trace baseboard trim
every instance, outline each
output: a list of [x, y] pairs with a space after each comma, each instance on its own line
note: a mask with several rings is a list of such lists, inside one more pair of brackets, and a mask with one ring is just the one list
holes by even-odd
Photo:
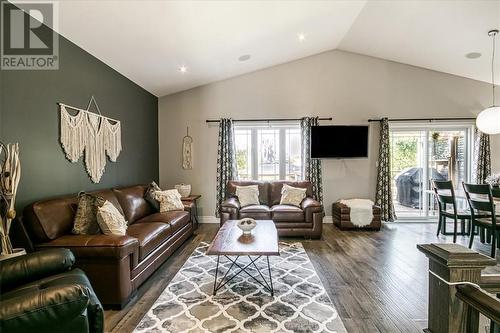
[[[220, 223], [220, 219], [214, 216], [200, 216], [198, 219], [200, 224], [201, 223], [214, 224], [218, 224]], [[325, 216], [323, 219], [323, 223], [326, 224], [331, 224], [333, 223], [332, 216]]]
[[332, 216], [324, 216], [323, 220], [323, 224], [333, 224], [333, 220]]
[[199, 222], [200, 223], [215, 224], [219, 224], [220, 222], [220, 218], [218, 218], [215, 216], [201, 216], [198, 218]]

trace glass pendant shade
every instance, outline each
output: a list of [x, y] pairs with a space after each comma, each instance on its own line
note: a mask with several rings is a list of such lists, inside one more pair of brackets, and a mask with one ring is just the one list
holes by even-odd
[[500, 134], [500, 106], [492, 106], [479, 113], [476, 120], [476, 125], [479, 130], [484, 133], [489, 135], [494, 134]]

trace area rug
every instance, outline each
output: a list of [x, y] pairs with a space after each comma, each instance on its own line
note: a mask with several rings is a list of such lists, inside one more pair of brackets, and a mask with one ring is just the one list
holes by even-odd
[[[307, 332], [347, 332], [322, 284], [301, 243], [288, 243], [280, 242], [280, 257], [270, 257], [271, 270], [273, 277], [274, 297], [245, 273], [239, 275], [218, 291], [216, 296], [212, 296], [215, 269], [217, 257], [204, 255], [209, 244], [201, 243], [166, 288], [133, 332], [193, 332]], [[219, 267], [219, 277], [229, 268], [231, 263], [221, 258], [221, 263]], [[267, 265], [263, 257], [256, 264], [262, 272], [267, 272]], [[253, 276], [259, 276], [256, 270], [248, 269]]]

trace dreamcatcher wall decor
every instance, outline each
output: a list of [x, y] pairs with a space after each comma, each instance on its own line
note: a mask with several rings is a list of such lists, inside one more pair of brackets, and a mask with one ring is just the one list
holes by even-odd
[[[116, 161], [122, 149], [121, 140], [121, 124], [119, 120], [113, 119], [102, 115], [93, 95], [89, 102], [86, 110], [67, 105], [62, 103], [58, 103], [60, 110], [60, 142], [67, 158], [71, 163], [76, 163], [83, 154], [87, 173], [93, 182], [98, 184], [104, 172], [106, 164], [106, 154], [112, 163]], [[93, 102], [98, 113], [90, 112], [90, 107]], [[74, 116], [68, 113], [67, 109], [75, 110], [78, 113]]]
[[192, 150], [193, 140], [191, 136], [189, 134], [189, 127], [187, 127], [187, 132], [186, 136], [183, 137], [182, 144], [182, 168], [188, 170], [192, 169], [193, 165], [193, 154]]

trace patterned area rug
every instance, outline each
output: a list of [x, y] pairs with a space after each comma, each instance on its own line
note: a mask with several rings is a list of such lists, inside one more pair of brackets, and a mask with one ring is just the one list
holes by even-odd
[[[216, 296], [212, 296], [215, 269], [217, 256], [205, 256], [209, 244], [201, 243], [173, 279], [133, 332], [193, 332], [329, 332], [347, 332], [315, 271], [301, 243], [288, 243], [280, 242], [280, 257], [270, 257], [271, 268], [273, 277], [274, 298], [245, 273], [241, 273], [218, 292]], [[222, 276], [232, 263], [222, 257], [218, 276]], [[267, 272], [267, 263], [262, 257], [257, 263], [262, 272]], [[258, 278], [258, 272], [249, 268], [249, 273]]]

